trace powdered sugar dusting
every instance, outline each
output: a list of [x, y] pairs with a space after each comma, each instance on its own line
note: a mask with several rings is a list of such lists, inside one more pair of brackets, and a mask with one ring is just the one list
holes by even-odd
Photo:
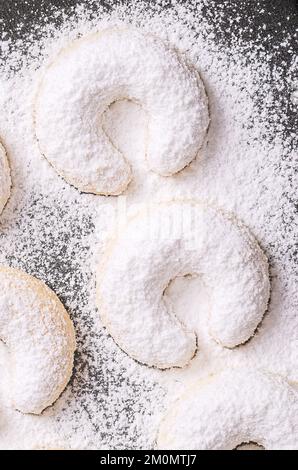
[[[1, 41], [2, 60], [0, 79], [0, 137], [6, 147], [12, 170], [12, 194], [0, 220], [0, 262], [21, 268], [43, 280], [55, 291], [67, 308], [75, 324], [78, 348], [73, 379], [61, 398], [40, 417], [24, 416], [10, 409], [4, 384], [0, 382], [0, 447], [5, 448], [60, 447], [71, 448], [147, 448], [153, 446], [160, 420], [169, 403], [195, 377], [204, 376], [223, 367], [238, 365], [262, 366], [297, 380], [298, 339], [296, 278], [295, 225], [295, 135], [285, 131], [289, 128], [289, 113], [294, 106], [290, 100], [292, 85], [287, 83], [283, 67], [274, 65], [274, 54], [283, 52], [291, 44], [286, 34], [280, 50], [267, 51], [257, 36], [245, 42], [238, 27], [238, 37], [230, 36], [230, 44], [226, 44], [220, 33], [224, 15], [215, 2], [193, 1], [186, 6], [177, 1], [167, 8], [164, 2], [154, 2], [151, 7], [140, 1], [117, 7], [112, 13], [93, 7], [98, 2], [90, 2], [66, 14], [55, 12], [60, 25], [57, 29], [45, 17], [30, 34], [15, 42], [4, 36]], [[269, 258], [272, 292], [268, 313], [255, 337], [247, 344], [232, 351], [224, 350], [209, 338], [197, 288], [192, 287], [201, 280], [183, 280], [169, 291], [177, 315], [183, 319], [185, 315], [195, 324], [201, 351], [188, 369], [164, 372], [140, 366], [119, 349], [102, 326], [95, 305], [95, 269], [108, 233], [121, 218], [139, 208], [139, 203], [175, 197], [203, 198], [233, 212], [251, 229]], [[200, 72], [208, 94], [211, 119], [206, 150], [200, 161], [196, 160], [182, 172], [172, 178], [163, 178], [148, 171], [143, 163], [145, 126], [142, 111], [137, 105], [125, 102], [117, 103], [106, 112], [105, 125], [114, 143], [123, 147], [134, 172], [134, 180], [128, 188], [125, 198], [107, 198], [80, 193], [63, 181], [41, 156], [35, 143], [32, 119], [33, 93], [47, 60], [73, 39], [112, 25], [116, 26], [127, 22], [168, 41], [184, 53]], [[1, 372], [7, 366], [5, 350], [0, 349]], [[237, 25], [237, 14], [232, 17], [231, 29]]]

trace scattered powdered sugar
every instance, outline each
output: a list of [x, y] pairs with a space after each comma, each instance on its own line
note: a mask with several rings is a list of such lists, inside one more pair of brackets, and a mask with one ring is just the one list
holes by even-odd
[[[0, 137], [8, 153], [12, 177], [12, 194], [1, 216], [0, 231], [0, 262], [25, 270], [46, 282], [64, 303], [75, 325], [78, 346], [72, 380], [60, 399], [40, 416], [23, 415], [10, 407], [7, 387], [0, 380], [0, 448], [151, 448], [154, 444], [160, 420], [169, 404], [191, 381], [230, 366], [262, 367], [297, 381], [298, 337], [295, 232], [297, 225], [295, 198], [296, 133], [290, 131], [294, 105], [290, 99], [293, 88], [295, 64], [275, 65], [275, 56], [290, 48], [291, 41], [286, 35], [278, 50], [268, 51], [259, 37], [243, 40], [241, 27], [237, 28], [238, 38], [231, 32], [229, 45], [221, 35], [224, 14], [214, 1], [193, 0], [184, 5], [180, 2], [128, 2], [109, 11], [92, 1], [77, 7], [68, 14], [53, 12], [57, 27], [46, 17], [26, 35], [14, 42], [2, 32], [0, 82]], [[268, 313], [251, 341], [233, 350], [225, 350], [209, 337], [205, 312], [206, 292], [200, 278], [175, 280], [166, 291], [178, 317], [192, 325], [198, 333], [199, 352], [189, 367], [181, 370], [160, 371], [138, 364], [118, 348], [101, 324], [95, 304], [95, 272], [110, 230], [120, 230], [128, 217], [149, 202], [180, 197], [206, 200], [234, 213], [249, 227], [260, 243], [270, 261], [271, 295]], [[48, 60], [73, 39], [104, 28], [122, 24], [131, 24], [158, 36], [183, 52], [199, 71], [208, 95], [211, 121], [206, 145], [199, 158], [183, 171], [168, 179], [147, 171], [144, 157], [145, 149], [146, 117], [138, 104], [122, 101], [113, 104], [106, 113], [104, 127], [111, 139], [132, 165], [133, 179], [123, 196], [107, 198], [79, 192], [61, 179], [40, 154], [34, 137], [32, 106], [37, 84]], [[0, 371], [10, 366], [6, 348], [1, 344]], [[237, 15], [233, 15], [230, 22], [237, 25]]]

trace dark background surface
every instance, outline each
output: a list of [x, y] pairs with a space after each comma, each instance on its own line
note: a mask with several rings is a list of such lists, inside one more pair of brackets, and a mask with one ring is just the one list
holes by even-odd
[[[214, 3], [218, 9], [224, 8], [226, 14], [223, 20], [223, 35], [228, 39], [229, 31], [226, 35], [224, 30], [228, 28], [237, 33], [235, 28], [240, 27], [244, 30], [244, 38], [249, 39], [254, 37], [259, 26], [266, 23], [267, 28], [264, 32], [264, 39], [270, 49], [275, 44], [279, 43], [283, 37], [285, 31], [290, 32], [294, 35], [297, 31], [298, 23], [298, 4], [297, 0], [217, 0]], [[90, 2], [82, 0], [0, 0], [0, 19], [4, 22], [5, 30], [10, 33], [12, 37], [19, 37], [43, 16], [47, 15], [54, 8], [68, 12], [76, 5], [81, 4], [86, 4], [90, 8]], [[111, 1], [100, 1], [96, 2], [109, 10], [110, 6], [115, 4], [130, 3], [126, 1], [117, 0]], [[230, 23], [229, 19], [236, 14], [240, 16], [240, 20], [238, 24]], [[269, 31], [274, 34], [270, 42], [266, 40]], [[171, 5], [171, 0], [165, 3], [165, 8]], [[144, 0], [149, 4], [156, 3], [151, 0]], [[213, 15], [213, 8], [209, 8], [210, 15]], [[16, 28], [20, 23], [24, 23], [21, 28]], [[289, 15], [291, 20], [286, 20]], [[96, 10], [96, 4], [92, 7]], [[205, 5], [208, 7], [208, 0]], [[295, 39], [293, 36], [293, 43]]]
[[[268, 52], [273, 53], [272, 67], [278, 66], [282, 68], [285, 78], [288, 76], [288, 68], [297, 49], [298, 7], [296, 0], [217, 0], [212, 2], [212, 8], [208, 8], [207, 0], [204, 14], [212, 21], [215, 17], [214, 7], [223, 13], [220, 17], [220, 23], [216, 29], [219, 40], [224, 42], [228, 45], [241, 29], [241, 38], [250, 47], [261, 44]], [[33, 26], [44, 23], [44, 17], [58, 25], [61, 18], [55, 19], [52, 13], [53, 9], [64, 10], [66, 14], [71, 12], [74, 6], [85, 3], [90, 9], [90, 2], [82, 0], [0, 0], [0, 41], [2, 31], [7, 32], [10, 37], [14, 39], [21, 38], [27, 32], [32, 32], [38, 36], [38, 31]], [[59, 295], [67, 307], [73, 299], [68, 297], [67, 273], [71, 272], [75, 283], [74, 295], [81, 295], [80, 287], [83, 281], [66, 248], [63, 257], [63, 265], [61, 265], [60, 256], [56, 258], [51, 255], [52, 251], [45, 249], [41, 252], [34, 247], [30, 266], [22, 265], [22, 246], [20, 242], [19, 253], [15, 253], [15, 259], [8, 260], [13, 266], [16, 260], [18, 265], [39, 278], [42, 272], [50, 272], [54, 283], [47, 279], [48, 283]], [[82, 316], [81, 312], [73, 312], [79, 344], [76, 361], [74, 392], [78, 401], [84, 403], [86, 394], [92, 394], [95, 398], [107, 395], [106, 391], [110, 385], [103, 374], [88, 361], [90, 357], [89, 342], [88, 318]], [[36, 201], [32, 206], [33, 213], [41, 207], [43, 211], [48, 211], [49, 220], [60, 221], [56, 230], [67, 248], [69, 234], [64, 227], [63, 208], [55, 208], [56, 212], [52, 218], [53, 207], [40, 206], [45, 201], [40, 202]], [[288, 106], [291, 85], [290, 84], [283, 104], [287, 107], [289, 119], [286, 132], [297, 132], [298, 120], [297, 110], [292, 106]], [[78, 237], [93, 230], [89, 220], [78, 219], [72, 225], [72, 236]], [[102, 1], [96, 2], [108, 9], [116, 3], [129, 3], [114, 0], [106, 2]], [[128, 395], [127, 399], [134, 403], [134, 389], [130, 388], [132, 396]], [[290, 35], [292, 40], [286, 42], [286, 47], [281, 47], [281, 43]], [[109, 351], [101, 351], [103, 363]], [[236, 15], [240, 17], [238, 23], [230, 20]], [[88, 382], [85, 378], [85, 372], [84, 368], [88, 368]], [[148, 5], [156, 3], [151, 0], [147, 0]], [[89, 415], [92, 422], [92, 408]], [[45, 242], [53, 243], [45, 237]], [[128, 413], [130, 408], [128, 403], [126, 407]], [[99, 426], [95, 419], [94, 426]], [[57, 249], [62, 246], [58, 242]], [[266, 29], [261, 28], [266, 23]], [[85, 411], [89, 412], [88, 405]], [[94, 341], [98, 341], [97, 336]]]

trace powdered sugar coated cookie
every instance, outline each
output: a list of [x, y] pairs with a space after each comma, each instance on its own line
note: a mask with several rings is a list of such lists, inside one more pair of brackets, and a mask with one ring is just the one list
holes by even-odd
[[298, 449], [298, 394], [283, 378], [263, 371], [242, 368], [240, 369], [229, 369], [204, 381], [192, 385], [172, 406], [161, 424], [157, 440], [158, 448], [164, 449], [230, 450], [245, 442], [255, 442], [269, 450], [283, 450]]
[[156, 37], [131, 29], [109, 29], [76, 41], [60, 53], [48, 68], [42, 80], [36, 97], [34, 114], [36, 134], [41, 151], [57, 171], [67, 181], [82, 191], [98, 194], [118, 194], [124, 191], [132, 178], [130, 165], [104, 132], [102, 125], [103, 114], [110, 104], [117, 100], [126, 98], [137, 102], [143, 106], [148, 116], [148, 131], [146, 153], [149, 168], [164, 176], [172, 175], [188, 165], [196, 156], [204, 141], [209, 119], [207, 97], [201, 80], [197, 72], [187, 65], [184, 58]]
[[115, 237], [98, 269], [97, 296], [99, 311], [103, 322], [119, 346], [132, 357], [145, 364], [162, 368], [183, 367], [191, 360], [197, 350], [196, 333], [180, 322], [164, 299], [164, 292], [171, 281], [177, 277], [192, 274], [200, 275], [210, 291], [211, 310], [207, 319], [211, 336], [223, 346], [231, 348], [244, 342], [252, 336], [266, 309], [269, 295], [269, 284], [267, 260], [259, 246], [248, 230], [233, 217], [225, 214], [215, 207], [193, 201], [174, 201], [153, 206], [147, 211], [132, 219], [123, 232]]
[[52, 404], [60, 395], [69, 381], [72, 371], [75, 346], [75, 338], [73, 325], [65, 309], [55, 294], [42, 282], [17, 269], [1, 266], [0, 271], [0, 338], [5, 344], [9, 351], [7, 368], [9, 369], [10, 393], [12, 404], [16, 409], [24, 413], [40, 414], [44, 409]]

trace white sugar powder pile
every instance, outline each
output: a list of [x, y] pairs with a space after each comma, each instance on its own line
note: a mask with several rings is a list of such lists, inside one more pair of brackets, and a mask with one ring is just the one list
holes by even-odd
[[[290, 39], [285, 35], [279, 50], [267, 51], [258, 36], [248, 41], [243, 41], [241, 27], [228, 46], [220, 34], [222, 12], [213, 1], [193, 0], [184, 5], [176, 1], [166, 8], [166, 2], [130, 2], [107, 13], [91, 0], [87, 6], [79, 6], [67, 15], [56, 12], [41, 21], [44, 26], [35, 27], [19, 41], [13, 41], [0, 31], [1, 60], [0, 67], [0, 138], [7, 149], [12, 173], [12, 195], [0, 219], [0, 262], [23, 269], [46, 282], [62, 300], [75, 324], [78, 346], [73, 377], [60, 399], [40, 416], [24, 415], [10, 408], [6, 381], [0, 379], [0, 448], [40, 448], [93, 449], [153, 448], [160, 420], [169, 404], [193, 380], [230, 366], [263, 367], [297, 381], [298, 341], [296, 248], [297, 218], [295, 203], [296, 135], [290, 132], [289, 114], [296, 108], [290, 98], [293, 88], [282, 65], [275, 65], [274, 55], [290, 48]], [[272, 291], [268, 312], [256, 334], [248, 343], [233, 350], [223, 349], [208, 336], [206, 317], [207, 297], [199, 278], [173, 281], [166, 293], [177, 315], [197, 331], [199, 348], [197, 355], [187, 369], [162, 371], [139, 365], [118, 348], [101, 324], [95, 304], [95, 270], [109, 232], [117, 224], [121, 226], [127, 213], [131, 213], [147, 202], [180, 196], [207, 200], [234, 212], [252, 231], [269, 258]], [[34, 137], [32, 118], [32, 101], [40, 74], [48, 60], [74, 38], [109, 26], [123, 24], [130, 24], [154, 33], [184, 53], [200, 72], [208, 94], [211, 120], [207, 144], [196, 161], [174, 177], [164, 178], [148, 171], [144, 160], [146, 116], [138, 105], [124, 101], [113, 104], [105, 115], [104, 126], [112, 141], [127, 157], [133, 167], [133, 181], [123, 196], [107, 198], [79, 192], [60, 178], [39, 152]], [[0, 378], [9, 367], [9, 351], [0, 343]], [[230, 22], [238, 22], [235, 14]], [[58, 28], [51, 22], [54, 17]], [[294, 64], [289, 70], [294, 74]]]

